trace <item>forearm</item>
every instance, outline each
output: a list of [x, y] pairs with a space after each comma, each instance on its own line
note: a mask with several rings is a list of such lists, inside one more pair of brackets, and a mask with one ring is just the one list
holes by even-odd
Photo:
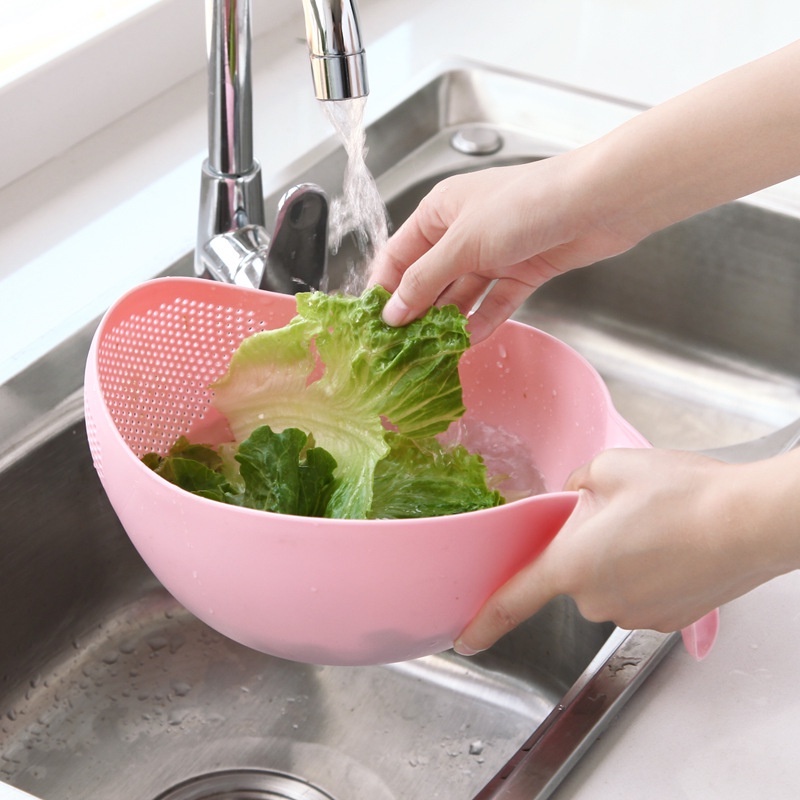
[[800, 41], [641, 114], [593, 143], [539, 162], [455, 176], [440, 183], [425, 198], [376, 259], [372, 279], [394, 293], [384, 309], [384, 321], [400, 326], [421, 315], [432, 303], [454, 303], [467, 313], [472, 310], [469, 329], [474, 344], [485, 338], [534, 291], [553, 276], [617, 255], [652, 233], [689, 216], [800, 173]]
[[800, 174], [800, 41], [741, 67], [643, 113], [583, 150], [582, 157], [587, 190], [592, 192], [597, 202], [596, 212], [607, 228], [622, 231], [635, 240], [706, 209]]
[[780, 456], [763, 461], [736, 467], [736, 475], [729, 486], [730, 498], [727, 510], [731, 528], [727, 533], [723, 527], [719, 534], [725, 539], [730, 536], [734, 539], [727, 545], [736, 548], [739, 544], [744, 547], [744, 555], [755, 576], [766, 580], [800, 567], [800, 448]]

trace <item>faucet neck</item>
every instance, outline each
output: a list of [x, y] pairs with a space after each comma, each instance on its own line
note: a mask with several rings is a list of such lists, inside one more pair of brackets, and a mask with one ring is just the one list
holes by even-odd
[[[253, 154], [252, 97], [250, 66], [251, 32], [251, 0], [207, 0], [209, 112], [208, 118], [209, 154], [202, 168], [197, 244], [195, 251], [195, 274], [234, 283], [291, 292], [300, 282], [316, 284], [305, 264], [298, 264], [298, 253], [311, 254], [307, 260], [324, 270], [328, 200], [319, 186], [296, 187], [283, 215], [279, 214], [278, 227], [272, 242], [265, 228], [261, 169]], [[368, 89], [355, 0], [302, 0], [316, 94], [320, 100], [340, 100], [367, 95]], [[299, 216], [308, 222], [301, 229], [295, 224]]]
[[209, 139], [209, 167], [220, 175], [245, 175], [254, 168], [252, 124], [252, 97], [250, 68], [251, 24], [250, 0], [214, 0], [208, 19], [208, 75], [209, 97], [208, 113]]

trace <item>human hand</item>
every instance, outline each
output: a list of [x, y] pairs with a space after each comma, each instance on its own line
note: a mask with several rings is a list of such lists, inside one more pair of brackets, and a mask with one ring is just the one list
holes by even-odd
[[456, 650], [466, 655], [484, 650], [560, 593], [572, 596], [583, 616], [592, 621], [612, 621], [625, 629], [646, 628], [668, 632], [684, 628], [721, 605], [800, 563], [795, 517], [798, 512], [797, 481], [800, 451], [757, 464], [729, 465], [687, 451], [608, 450], [570, 476], [565, 488], [580, 492], [576, 509], [547, 549], [490, 597], [456, 642]]
[[423, 314], [433, 304], [455, 303], [466, 314], [481, 300], [468, 325], [474, 344], [483, 339], [515, 311], [530, 293], [552, 276], [621, 253], [651, 233], [701, 211], [797, 175], [800, 170], [800, 104], [794, 101], [796, 79], [800, 74], [800, 41], [730, 72], [640, 114], [590, 144], [567, 153], [533, 163], [459, 175], [439, 183], [378, 255], [370, 279], [394, 293], [383, 312], [386, 323], [400, 326]]
[[473, 344], [483, 340], [521, 305], [527, 296], [547, 280], [560, 273], [624, 251], [640, 238], [621, 234], [604, 227], [582, 172], [583, 151], [577, 151], [529, 164], [491, 169], [450, 177], [434, 187], [376, 258], [369, 284], [380, 284], [393, 293], [384, 310], [384, 320], [390, 325], [403, 325], [421, 315], [433, 304], [455, 303], [466, 315], [480, 299], [480, 306], [472, 313], [468, 327]]

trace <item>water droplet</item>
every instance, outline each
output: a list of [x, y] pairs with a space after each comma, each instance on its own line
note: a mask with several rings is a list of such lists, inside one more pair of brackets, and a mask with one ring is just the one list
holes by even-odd
[[175, 710], [170, 713], [167, 719], [167, 724], [171, 726], [176, 726], [181, 724], [185, 721], [188, 716], [188, 711], [182, 709], [180, 710]]
[[155, 652], [160, 650], [167, 646], [169, 642], [166, 636], [160, 635], [156, 635], [151, 637], [146, 641], [151, 650]]

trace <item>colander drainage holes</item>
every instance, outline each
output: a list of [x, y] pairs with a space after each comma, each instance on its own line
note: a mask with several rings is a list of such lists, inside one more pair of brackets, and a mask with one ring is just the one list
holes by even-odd
[[329, 794], [299, 777], [274, 771], [249, 769], [221, 771], [198, 776], [185, 781], [160, 794], [155, 800], [335, 800]]

